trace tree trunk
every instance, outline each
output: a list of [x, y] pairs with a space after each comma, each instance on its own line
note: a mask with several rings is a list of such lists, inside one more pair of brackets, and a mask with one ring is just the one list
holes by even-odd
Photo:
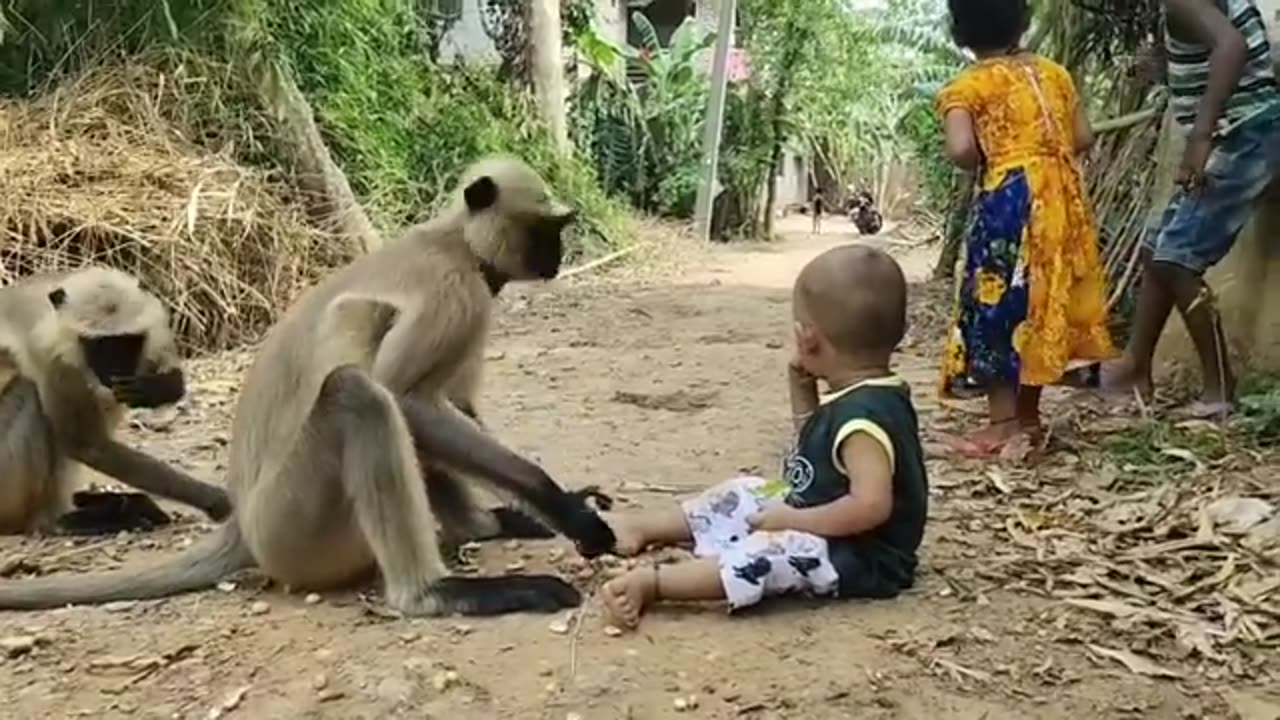
[[[766, 182], [766, 194], [764, 203], [761, 235], [767, 240], [772, 239], [774, 207], [776, 200], [776, 183], [778, 168], [780, 164], [782, 152], [782, 140], [775, 139], [771, 150], [770, 159]], [[778, 126], [780, 122], [775, 121], [775, 132], [779, 131]]]
[[557, 150], [567, 155], [570, 149], [568, 137], [563, 65], [561, 16], [559, 0], [531, 0], [529, 19], [529, 49], [534, 89], [542, 117], [549, 127]]
[[312, 108], [288, 72], [278, 63], [265, 57], [258, 51], [249, 54], [248, 69], [256, 83], [261, 101], [283, 126], [289, 145], [287, 149], [305, 190], [322, 199], [321, 217], [349, 244], [353, 255], [375, 251], [382, 246], [382, 238], [357, 200], [344, 173], [334, 161], [316, 125]]
[[954, 175], [951, 196], [951, 201], [944, 230], [944, 244], [937, 264], [932, 275], [935, 280], [941, 280], [953, 277], [956, 263], [963, 245], [971, 211], [976, 181], [975, 174], [958, 171]]
[[772, 142], [763, 218], [762, 234], [766, 240], [772, 238], [774, 207], [776, 200], [776, 179], [782, 155], [785, 105], [794, 69], [801, 59], [805, 44], [812, 41], [813, 31], [806, 31], [806, 26], [792, 22], [788, 27], [783, 37], [783, 42], [788, 43], [780, 62], [778, 75], [771, 101], [770, 117]]

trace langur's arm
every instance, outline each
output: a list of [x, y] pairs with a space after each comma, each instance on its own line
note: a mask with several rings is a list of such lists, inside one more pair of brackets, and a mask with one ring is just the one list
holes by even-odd
[[503, 446], [449, 403], [432, 403], [401, 395], [397, 399], [415, 444], [427, 455], [441, 464], [460, 472], [485, 478], [519, 497], [543, 515], [562, 533], [578, 543], [579, 551], [587, 558], [613, 551], [615, 539], [611, 530], [586, 502], [585, 495], [565, 492], [542, 468]]
[[475, 339], [483, 333], [479, 314], [463, 303], [459, 306], [426, 308], [416, 307], [402, 308], [378, 345], [371, 372], [374, 379], [395, 393], [403, 393], [434, 373], [447, 369], [451, 371], [463, 363], [466, 353]]
[[71, 458], [137, 489], [184, 503], [202, 510], [214, 520], [222, 520], [230, 515], [232, 508], [228, 494], [222, 488], [196, 480], [150, 456], [113, 440], [108, 434], [103, 414], [95, 396], [80, 370], [59, 360], [50, 363], [40, 390], [42, 408], [50, 420], [62, 447]]
[[229, 496], [224, 489], [199, 481], [144, 453], [108, 438], [98, 444], [70, 454], [73, 458], [105, 474], [145, 492], [178, 501], [204, 511], [212, 520], [221, 521], [231, 515], [232, 507]]

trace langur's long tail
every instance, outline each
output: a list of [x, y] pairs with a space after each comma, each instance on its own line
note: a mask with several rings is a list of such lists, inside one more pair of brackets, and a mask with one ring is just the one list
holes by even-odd
[[255, 566], [255, 561], [241, 539], [234, 519], [222, 526], [212, 535], [188, 550], [146, 568], [126, 568], [109, 572], [28, 579], [0, 582], [0, 609], [48, 609], [73, 604], [95, 604], [115, 601], [159, 598], [212, 587], [228, 573]]

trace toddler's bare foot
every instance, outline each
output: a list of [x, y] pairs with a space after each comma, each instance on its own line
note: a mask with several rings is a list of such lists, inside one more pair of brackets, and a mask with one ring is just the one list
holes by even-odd
[[617, 513], [601, 513], [601, 516], [614, 532], [616, 542], [614, 551], [618, 556], [627, 557], [638, 555], [645, 549], [646, 539], [640, 528], [623, 514]]
[[641, 615], [647, 607], [656, 598], [658, 570], [653, 567], [633, 570], [604, 584], [601, 590], [602, 600], [612, 621], [619, 627], [633, 629], [638, 626]]

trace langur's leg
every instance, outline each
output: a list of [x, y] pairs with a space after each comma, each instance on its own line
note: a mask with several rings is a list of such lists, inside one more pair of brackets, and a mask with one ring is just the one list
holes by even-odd
[[334, 370], [324, 381], [315, 412], [329, 424], [324, 435], [336, 441], [341, 459], [341, 481], [359, 525], [379, 566], [385, 582], [388, 604], [410, 614], [438, 615], [454, 613], [484, 615], [523, 611], [553, 611], [580, 604], [580, 596], [573, 588], [556, 577], [531, 575], [482, 578], [448, 577], [440, 557], [429, 500], [411, 436], [393, 397], [358, 368], [348, 366]]
[[14, 377], [0, 393], [0, 531], [17, 533], [45, 528], [52, 523], [54, 514], [59, 510], [61, 469], [54, 436], [41, 410], [37, 386], [26, 379]]

